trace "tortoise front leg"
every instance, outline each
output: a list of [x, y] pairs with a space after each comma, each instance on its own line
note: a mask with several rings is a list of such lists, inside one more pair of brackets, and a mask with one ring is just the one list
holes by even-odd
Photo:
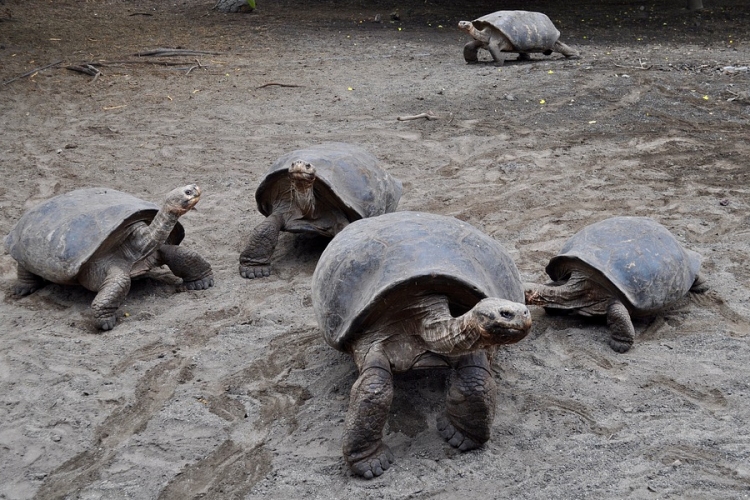
[[451, 381], [447, 396], [446, 415], [438, 419], [437, 425], [439, 433], [453, 446], [462, 451], [466, 451], [478, 448], [489, 440], [495, 414], [497, 386], [491, 371], [490, 363], [487, 351], [481, 350], [460, 357], [451, 376]]
[[478, 49], [483, 47], [484, 43], [478, 40], [474, 40], [465, 44], [463, 51], [464, 57], [467, 63], [478, 63]]
[[607, 321], [611, 337], [609, 343], [610, 347], [615, 351], [619, 353], [623, 353], [629, 350], [633, 345], [635, 334], [634, 328], [628, 311], [622, 302], [613, 299], [607, 307]]
[[393, 386], [390, 362], [383, 353], [372, 348], [365, 358], [359, 377], [351, 389], [349, 407], [346, 417], [343, 444], [343, 452], [345, 460], [354, 473], [368, 479], [378, 476], [388, 469], [393, 461], [393, 456], [389, 448], [382, 441], [382, 433], [393, 398]]
[[21, 264], [17, 264], [17, 283], [14, 284], [12, 291], [14, 295], [20, 297], [28, 295], [45, 286], [46, 282], [42, 277], [35, 274], [24, 268]]
[[101, 330], [110, 330], [116, 325], [116, 311], [125, 299], [129, 291], [131, 283], [130, 273], [124, 269], [116, 266], [111, 266], [92, 304], [97, 328]]
[[159, 249], [159, 262], [165, 264], [169, 267], [173, 274], [183, 279], [183, 283], [188, 290], [200, 290], [210, 288], [214, 283], [214, 279], [211, 266], [202, 256], [193, 250], [175, 245], [170, 245], [164, 244]]
[[491, 42], [487, 45], [487, 49], [491, 54], [493, 59], [496, 66], [504, 66], [504, 56], [502, 52], [502, 47], [496, 42]]
[[272, 255], [278, 242], [279, 234], [283, 226], [283, 218], [277, 213], [272, 213], [251, 232], [247, 246], [240, 255], [239, 273], [243, 277], [249, 279], [264, 277], [271, 275], [271, 268], [270, 263]]

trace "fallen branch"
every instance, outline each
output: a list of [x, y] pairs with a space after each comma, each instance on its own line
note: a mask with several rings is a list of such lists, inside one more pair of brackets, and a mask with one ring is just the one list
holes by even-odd
[[261, 89], [267, 87], [273, 86], [286, 87], [303, 87], [303, 85], [292, 84], [288, 84], [275, 82], [271, 82], [258, 86], [255, 90]]
[[82, 65], [72, 65], [66, 66], [66, 69], [77, 72], [83, 73], [88, 75], [93, 76], [91, 83], [95, 82], [102, 74], [102, 72], [91, 64], [84, 64]]
[[435, 115], [432, 111], [428, 111], [428, 112], [415, 115], [400, 116], [396, 118], [399, 121], [403, 121], [414, 120], [423, 118], [427, 120], [439, 119], [439, 116]]
[[187, 64], [187, 61], [166, 61], [144, 60], [116, 60], [114, 61], [100, 61], [84, 62], [80, 64], [83, 66], [108, 67], [119, 66], [127, 64], [144, 64], [170, 66], [178, 66]]
[[184, 56], [216, 55], [221, 54], [218, 52], [200, 51], [185, 49], [176, 49], [161, 48], [139, 52], [133, 55], [137, 57], [161, 57]]
[[185, 75], [187, 76], [193, 69], [198, 68], [204, 68], [206, 67], [202, 65], [199, 59], [195, 59], [196, 65], [191, 66], [187, 71]]
[[4, 82], [3, 81], [3, 85], [6, 85], [15, 81], [32, 75], [40, 71], [59, 65], [63, 60], [59, 60], [57, 61], [41, 67], [36, 68], [28, 72]]

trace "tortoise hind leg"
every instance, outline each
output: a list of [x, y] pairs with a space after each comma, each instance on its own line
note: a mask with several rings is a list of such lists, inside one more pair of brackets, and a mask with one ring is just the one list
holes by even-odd
[[610, 347], [615, 351], [619, 353], [623, 353], [629, 350], [633, 344], [635, 335], [635, 331], [627, 308], [619, 301], [614, 300], [607, 306], [607, 321], [611, 336], [609, 343]]
[[103, 283], [102, 283], [92, 304], [97, 328], [101, 330], [110, 330], [116, 325], [116, 311], [127, 296], [131, 283], [130, 275], [129, 271], [113, 265], [109, 269]]
[[277, 213], [272, 213], [251, 232], [248, 243], [240, 256], [239, 272], [242, 277], [251, 279], [269, 276], [271, 273], [271, 268], [270, 263], [272, 255], [278, 242], [279, 234], [283, 226], [283, 218]]
[[447, 396], [446, 415], [438, 419], [437, 427], [440, 434], [445, 439], [453, 446], [462, 451], [468, 451], [479, 447], [489, 440], [496, 407], [496, 396], [497, 386], [491, 371], [490, 363], [487, 351], [478, 351], [462, 356], [459, 360], [451, 377], [451, 382]]
[[367, 479], [381, 475], [393, 463], [393, 456], [389, 448], [382, 441], [382, 433], [393, 398], [393, 386], [390, 362], [382, 352], [371, 349], [366, 357], [357, 380], [351, 389], [349, 407], [346, 417], [343, 444], [343, 454], [348, 465], [354, 473]]
[[578, 52], [567, 45], [559, 41], [556, 41], [553, 47], [553, 51], [558, 52], [562, 54], [567, 58], [574, 59], [578, 59], [580, 56]]
[[17, 266], [17, 283], [14, 284], [12, 291], [15, 296], [20, 297], [28, 295], [45, 286], [46, 282], [43, 278], [27, 270], [19, 264]]
[[210, 288], [214, 283], [214, 279], [211, 266], [202, 256], [193, 250], [175, 245], [162, 245], [159, 250], [160, 262], [166, 264], [175, 275], [182, 278], [185, 286], [188, 290], [200, 290]]

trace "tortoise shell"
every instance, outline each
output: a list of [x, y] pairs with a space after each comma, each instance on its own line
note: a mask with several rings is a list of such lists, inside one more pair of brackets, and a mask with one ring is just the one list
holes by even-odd
[[513, 46], [515, 51], [522, 52], [541, 52], [552, 50], [561, 35], [547, 15], [537, 12], [515, 10], [513, 11], [498, 11], [479, 18], [472, 22], [475, 28], [481, 31], [488, 27], [503, 34]]
[[[256, 200], [259, 211], [267, 217], [272, 212], [276, 196], [289, 190], [288, 170], [292, 162], [302, 160], [312, 164], [316, 170], [316, 180], [314, 186], [316, 198], [328, 199], [332, 204], [342, 211], [350, 222], [358, 219], [376, 216], [395, 210], [402, 194], [402, 183], [379, 166], [377, 158], [363, 148], [356, 145], [344, 143], [324, 143], [288, 153], [279, 158], [268, 170], [256, 191]], [[298, 231], [306, 231], [318, 232], [314, 226], [305, 227], [305, 220], [295, 221], [303, 227], [289, 228]]]
[[373, 321], [395, 303], [401, 303], [421, 294], [440, 293], [448, 296], [452, 312], [461, 315], [485, 297], [497, 297], [523, 303], [524, 295], [519, 273], [509, 254], [498, 242], [469, 224], [452, 217], [416, 212], [404, 211], [360, 220], [349, 225], [333, 239], [321, 256], [313, 276], [312, 285], [313, 306], [327, 344], [344, 352]]
[[546, 268], [547, 274], [555, 281], [563, 280], [569, 275], [571, 267], [581, 263], [607, 280], [605, 284], [613, 292], [625, 297], [634, 311], [646, 313], [656, 311], [686, 295], [695, 281], [701, 265], [701, 256], [696, 252], [685, 249], [665, 227], [649, 217], [613, 217], [588, 226], [569, 239], [556, 257], [552, 258]]
[[[31, 272], [50, 281], [63, 284], [74, 281], [81, 268], [106, 241], [110, 247], [124, 240], [130, 233], [127, 229], [137, 222], [150, 223], [159, 210], [158, 206], [122, 192], [105, 188], [88, 188], [73, 191], [56, 196], [37, 205], [22, 216], [5, 239], [6, 250], [18, 263]], [[179, 244], [184, 237], [184, 229], [178, 222], [167, 240], [171, 244]]]

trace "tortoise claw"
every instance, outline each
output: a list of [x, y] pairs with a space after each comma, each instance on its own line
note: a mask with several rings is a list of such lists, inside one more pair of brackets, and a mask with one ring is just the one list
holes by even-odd
[[632, 347], [633, 343], [632, 341], [624, 341], [612, 338], [610, 338], [609, 342], [609, 346], [615, 351], [619, 353], [624, 353], [628, 351]]
[[261, 278], [262, 277], [267, 277], [271, 275], [271, 265], [259, 266], [244, 266], [240, 265], [239, 268], [240, 275], [244, 278], [249, 279]]
[[370, 479], [382, 475], [384, 471], [388, 470], [394, 461], [392, 453], [387, 445], [381, 443], [377, 450], [373, 454], [366, 458], [349, 464], [352, 472], [366, 479]]
[[116, 315], [112, 314], [112, 315], [100, 318], [96, 318], [96, 327], [100, 330], [104, 331], [108, 331], [113, 329], [116, 323]]
[[480, 447], [482, 445], [465, 435], [449, 422], [448, 417], [444, 416], [438, 418], [437, 427], [439, 434], [452, 446], [462, 451], [469, 451]]
[[201, 279], [196, 280], [183, 283], [185, 289], [190, 290], [204, 290], [209, 288], [214, 285], [214, 279], [213, 274], [208, 276]]

